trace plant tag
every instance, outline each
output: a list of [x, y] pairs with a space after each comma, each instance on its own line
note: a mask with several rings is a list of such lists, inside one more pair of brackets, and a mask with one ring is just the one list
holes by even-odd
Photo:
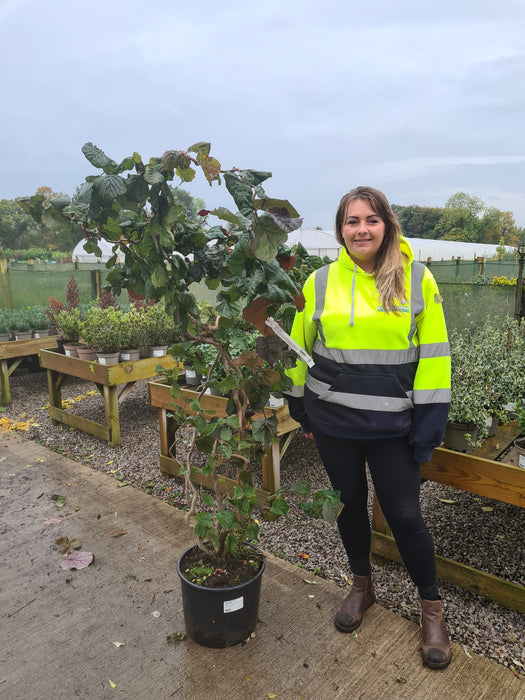
[[100, 357], [99, 356], [98, 361], [100, 364], [104, 364], [105, 366], [106, 362], [106, 358], [102, 357]]
[[33, 336], [35, 338], [40, 338], [40, 334], [38, 333], [34, 333]]
[[314, 363], [313, 358], [295, 341], [286, 333], [272, 317], [266, 318], [265, 324], [271, 328], [277, 336], [286, 343], [289, 348], [297, 354], [300, 360], [306, 362], [309, 367], [313, 367]]
[[244, 607], [244, 597], [240, 597], [229, 601], [224, 601], [223, 606], [224, 613], [230, 613], [235, 611], [240, 610]]
[[71, 352], [68, 350], [66, 350], [64, 351], [66, 356], [71, 356]]
[[519, 455], [519, 467], [521, 468], [525, 468], [525, 455]]
[[121, 353], [121, 356], [122, 360], [129, 361], [131, 358], [130, 354], [128, 353]]
[[154, 350], [153, 353], [153, 357], [157, 357], [164, 356], [164, 354], [165, 354], [163, 350]]
[[195, 379], [197, 375], [195, 370], [186, 370], [185, 373], [187, 378], [194, 379]]

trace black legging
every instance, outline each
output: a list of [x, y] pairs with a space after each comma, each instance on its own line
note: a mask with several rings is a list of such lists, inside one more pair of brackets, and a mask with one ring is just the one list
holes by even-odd
[[436, 574], [433, 542], [421, 514], [419, 498], [420, 494], [420, 464], [413, 461], [410, 447], [406, 437], [390, 439], [356, 440], [334, 437], [318, 431], [314, 428], [313, 433], [319, 453], [333, 487], [341, 492], [341, 500], [344, 506], [337, 522], [342, 541], [348, 556], [352, 573], [366, 576], [370, 570], [369, 558], [370, 554], [371, 531], [367, 505], [368, 488], [364, 461], [368, 463], [375, 490], [406, 567], [414, 583], [419, 587], [436, 586]]

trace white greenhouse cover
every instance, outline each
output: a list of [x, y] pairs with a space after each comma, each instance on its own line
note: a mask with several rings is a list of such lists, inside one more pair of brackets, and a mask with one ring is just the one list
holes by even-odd
[[[474, 260], [479, 257], [491, 258], [496, 256], [498, 246], [494, 244], [474, 243], [416, 238], [407, 238], [414, 252], [415, 259], [425, 262], [430, 257], [433, 261], [444, 260], [450, 260], [454, 258], [460, 258], [464, 260]], [[299, 229], [289, 234], [287, 244], [290, 246], [300, 242], [309, 253], [313, 255], [326, 256], [334, 260], [338, 255], [340, 248], [333, 231], [316, 229]], [[514, 248], [506, 246], [507, 251], [513, 251]]]
[[[104, 240], [99, 241], [99, 247], [102, 252], [102, 257], [98, 257], [94, 254], [85, 252], [84, 247], [85, 239], [82, 239], [75, 247], [72, 253], [72, 262], [87, 263], [107, 262], [113, 255], [112, 249], [112, 245]], [[119, 261], [123, 260], [123, 255], [119, 252]]]

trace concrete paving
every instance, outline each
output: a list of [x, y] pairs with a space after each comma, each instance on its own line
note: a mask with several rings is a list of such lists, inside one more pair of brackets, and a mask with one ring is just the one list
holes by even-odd
[[[343, 592], [335, 585], [269, 555], [263, 582], [256, 636], [242, 645], [222, 650], [205, 649], [188, 640], [168, 643], [167, 636], [185, 630], [175, 561], [193, 541], [182, 513], [167, 504], [14, 434], [0, 437], [1, 558], [0, 581], [0, 697], [7, 700], [93, 698], [221, 700], [313, 700], [337, 698], [371, 700], [406, 698], [426, 700], [460, 699], [524, 700], [525, 683], [499, 664], [473, 654], [467, 655], [462, 647], [454, 644], [452, 664], [445, 671], [431, 671], [422, 666], [418, 648], [419, 626], [374, 604], [356, 636], [337, 633], [331, 620]], [[55, 539], [62, 536], [81, 539], [82, 549], [94, 552], [95, 560], [87, 569], [64, 571]], [[56, 495], [66, 496], [66, 504], [58, 509]]]

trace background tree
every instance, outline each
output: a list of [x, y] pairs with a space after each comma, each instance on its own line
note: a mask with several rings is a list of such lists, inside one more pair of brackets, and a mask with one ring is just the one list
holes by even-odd
[[32, 218], [21, 209], [15, 200], [3, 199], [0, 202], [0, 246], [5, 248], [14, 249], [22, 248], [24, 238], [30, 230], [35, 228], [35, 223]]
[[410, 238], [424, 238], [429, 239], [434, 237], [434, 231], [443, 211], [443, 208], [433, 207], [423, 207], [415, 205], [406, 206], [394, 205], [392, 207], [400, 223], [404, 235]]

